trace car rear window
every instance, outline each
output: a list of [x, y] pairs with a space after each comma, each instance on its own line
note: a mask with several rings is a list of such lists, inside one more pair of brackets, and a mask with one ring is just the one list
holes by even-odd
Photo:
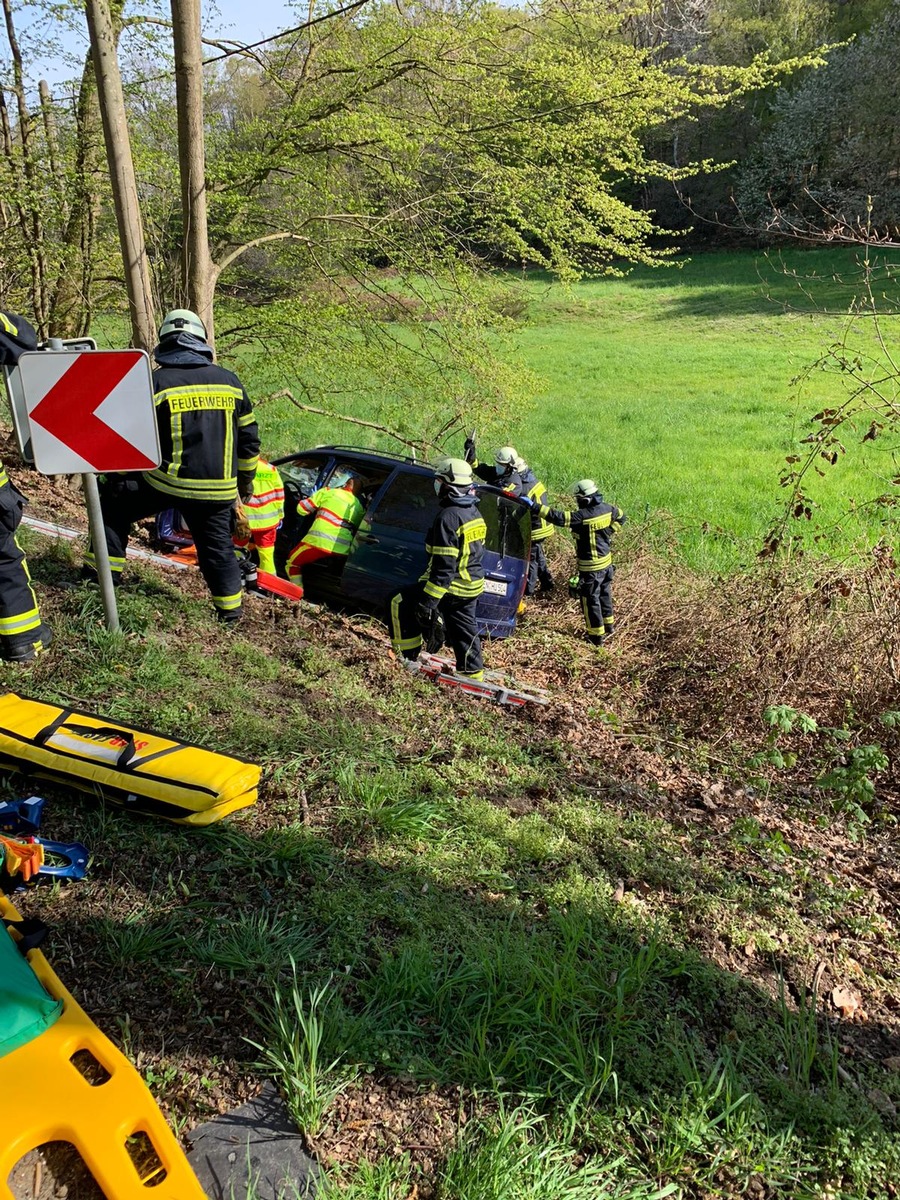
[[523, 535], [523, 521], [530, 521], [525, 509], [519, 504], [490, 493], [481, 493], [479, 507], [487, 528], [486, 546], [503, 557], [510, 556], [517, 558], [525, 558], [525, 539]]

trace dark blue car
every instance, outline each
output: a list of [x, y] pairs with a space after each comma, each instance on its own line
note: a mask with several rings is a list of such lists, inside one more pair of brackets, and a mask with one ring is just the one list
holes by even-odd
[[[296, 516], [296, 503], [324, 485], [339, 486], [351, 472], [363, 478], [361, 498], [367, 509], [348, 557], [331, 556], [303, 570], [304, 592], [309, 599], [363, 609], [385, 617], [391, 597], [401, 588], [419, 579], [426, 567], [425, 537], [438, 511], [432, 468], [406, 457], [343, 446], [322, 446], [274, 461], [285, 483], [285, 516], [275, 548], [276, 565], [282, 574], [289, 553], [300, 539], [309, 520]], [[495, 493], [483, 491], [479, 508], [488, 530], [485, 546], [485, 589], [477, 607], [480, 632], [497, 639], [511, 635], [525, 587], [530, 544], [530, 517], [524, 507]]]

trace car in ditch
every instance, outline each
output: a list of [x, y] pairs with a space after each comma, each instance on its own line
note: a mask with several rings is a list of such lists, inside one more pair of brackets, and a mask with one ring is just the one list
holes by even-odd
[[[365, 515], [355, 535], [349, 556], [327, 556], [302, 571], [305, 597], [345, 608], [357, 608], [385, 617], [393, 594], [419, 579], [427, 567], [425, 537], [439, 509], [431, 466], [401, 455], [339, 445], [325, 445], [273, 460], [285, 484], [285, 516], [277, 538], [274, 555], [279, 574], [284, 574], [286, 560], [313, 518], [297, 515], [297, 503], [323, 486], [340, 486], [352, 472], [361, 479], [360, 498], [365, 506]], [[480, 511], [487, 527], [484, 556], [485, 586], [478, 604], [477, 617], [481, 634], [501, 639], [512, 634], [526, 585], [531, 523], [527, 508], [487, 487], [476, 487], [480, 494]]]

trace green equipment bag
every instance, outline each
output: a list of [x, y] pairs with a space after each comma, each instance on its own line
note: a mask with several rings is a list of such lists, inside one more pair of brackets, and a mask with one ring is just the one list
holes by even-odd
[[[20, 946], [27, 946], [33, 939], [27, 936], [18, 944], [7, 931], [6, 924], [0, 920], [0, 1058], [35, 1039], [55, 1022], [63, 1011], [63, 1002], [52, 998], [45, 990], [20, 950]], [[9, 922], [20, 925], [23, 933], [27, 933], [30, 922]]]

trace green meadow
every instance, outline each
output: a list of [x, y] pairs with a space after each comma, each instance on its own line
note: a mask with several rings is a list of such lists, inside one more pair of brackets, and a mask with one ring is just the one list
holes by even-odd
[[[787, 498], [779, 483], [786, 457], [811, 430], [810, 416], [845, 395], [838, 375], [816, 370], [800, 389], [795, 381], [829, 346], [846, 338], [849, 345], [872, 343], [872, 329], [846, 317], [859, 277], [853, 253], [809, 251], [778, 257], [749, 252], [703, 255], [667, 271], [640, 269], [623, 279], [590, 280], [569, 289], [532, 278], [525, 284], [533, 300], [517, 340], [522, 358], [544, 381], [536, 404], [510, 434], [552, 489], [565, 492], [579, 476], [595, 476], [609, 497], [665, 534], [675, 533], [682, 556], [694, 567], [719, 570], [750, 559]], [[813, 519], [825, 534], [822, 544], [838, 554], [881, 532], [879, 514], [849, 513], [885, 491], [894, 472], [879, 444], [862, 447], [857, 440], [837, 465], [814, 479], [811, 490], [819, 507]]]
[[[862, 285], [856, 251], [841, 248], [770, 253], [748, 250], [700, 255], [668, 268], [638, 268], [624, 278], [602, 278], [566, 286], [536, 274], [504, 278], [522, 312], [516, 326], [497, 351], [524, 369], [521, 405], [516, 421], [479, 430], [479, 450], [485, 458], [497, 445], [512, 443], [530, 460], [553, 494], [565, 503], [574, 480], [589, 475], [628, 513], [639, 540], [673, 552], [689, 567], [708, 572], [728, 571], [753, 560], [767, 531], [784, 511], [789, 495], [779, 484], [788, 454], [801, 452], [815, 412], [846, 399], [846, 382], [838, 372], [813, 369], [828, 347], [839, 343], [868, 353], [876, 348], [871, 321], [847, 316]], [[223, 339], [223, 360], [239, 372], [258, 407], [264, 451], [272, 457], [326, 442], [405, 450], [391, 439], [360, 426], [302, 413], [287, 400], [267, 398], [287, 388], [313, 403], [365, 419], [377, 418], [366, 383], [348, 363], [341, 390], [342, 366], [330, 362], [326, 374], [312, 357], [289, 363], [271, 354], [232, 354]], [[868, 416], [843, 440], [848, 453], [807, 480], [814, 519], [797, 523], [807, 546], [840, 557], [893, 535], [891, 510], [870, 503], [888, 490], [898, 471], [886, 438], [862, 444]], [[93, 330], [101, 345], [122, 345], [121, 319], [104, 317]], [[893, 306], [892, 284], [878, 286], [886, 312]], [[462, 435], [444, 443], [447, 452], [462, 453]], [[220, 325], [233, 324], [227, 304]]]
[[[872, 345], [872, 326], [846, 316], [859, 288], [861, 274], [853, 251], [807, 250], [778, 255], [747, 251], [701, 255], [665, 270], [640, 268], [625, 277], [590, 280], [568, 287], [537, 275], [515, 278], [527, 302], [519, 325], [502, 350], [533, 375], [516, 424], [479, 431], [481, 454], [510, 441], [531, 461], [552, 492], [564, 499], [576, 479], [590, 475], [641, 527], [641, 535], [675, 549], [680, 559], [695, 569], [720, 572], [753, 560], [766, 532], [784, 510], [788, 494], [779, 485], [787, 454], [798, 451], [815, 412], [845, 396], [840, 376], [817, 369], [800, 388], [796, 382], [832, 344]], [[885, 509], [860, 507], [887, 490], [896, 471], [881, 444], [859, 444], [867, 420], [836, 466], [812, 476], [813, 522], [803, 524], [808, 543], [839, 556], [884, 534]], [[358, 426], [305, 415], [281, 399], [259, 407], [265, 445], [272, 455], [330, 441], [387, 447], [391, 441]], [[258, 397], [293, 384], [258, 361], [246, 363], [245, 375]], [[363, 398], [343, 397], [335, 406], [365, 419], [374, 415]], [[448, 452], [462, 453], [461, 437], [446, 444]]]

